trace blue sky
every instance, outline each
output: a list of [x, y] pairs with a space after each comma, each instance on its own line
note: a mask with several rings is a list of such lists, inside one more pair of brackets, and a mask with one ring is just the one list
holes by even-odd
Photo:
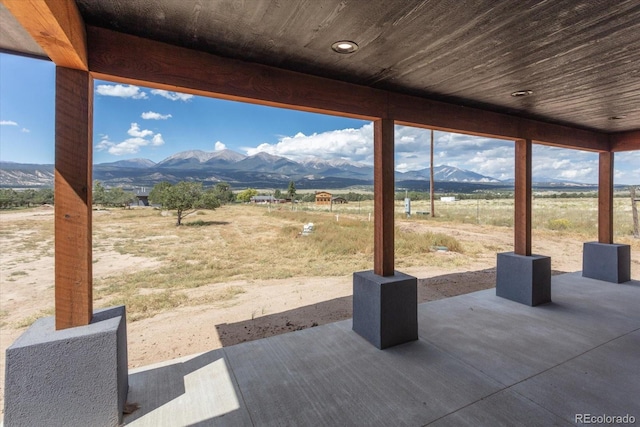
[[[96, 80], [94, 100], [94, 163], [110, 162], [123, 159], [144, 158], [157, 162], [179, 151], [198, 149], [212, 151], [226, 148], [249, 155], [262, 151], [296, 160], [312, 157], [327, 159], [340, 158], [371, 164], [373, 159], [372, 129], [371, 122], [200, 97]], [[55, 66], [49, 62], [0, 53], [0, 160], [27, 163], [54, 163], [54, 114]], [[441, 132], [435, 132], [435, 163], [451, 165], [500, 179], [513, 178], [513, 142]], [[598, 155], [594, 153], [534, 145], [534, 176], [590, 183], [597, 183]], [[396, 169], [402, 171], [415, 170], [429, 167], [429, 130], [396, 126]], [[616, 154], [616, 184], [640, 184], [640, 151]]]

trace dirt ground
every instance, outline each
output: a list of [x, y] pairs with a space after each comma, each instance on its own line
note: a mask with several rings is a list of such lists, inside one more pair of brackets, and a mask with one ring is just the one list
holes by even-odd
[[[226, 286], [241, 286], [245, 292], [234, 297], [232, 303], [221, 302], [212, 306], [203, 305], [182, 307], [148, 318], [128, 323], [128, 359], [131, 368], [283, 333], [351, 318], [352, 290], [352, 276], [338, 277], [301, 277], [275, 280], [230, 282]], [[33, 256], [17, 255], [6, 249], [9, 242], [2, 236], [3, 242], [0, 258], [2, 266], [0, 274], [0, 309], [3, 313], [0, 334], [0, 382], [4, 385], [4, 369], [5, 349], [26, 329], [25, 318], [50, 315], [54, 297], [53, 282], [53, 254], [42, 255], [36, 246]], [[472, 262], [464, 267], [456, 267], [449, 259], [466, 255], [449, 252], [437, 253], [442, 259], [441, 267], [425, 267], [398, 268], [403, 272], [418, 277], [418, 291], [419, 303], [494, 287], [496, 252], [475, 255]], [[582, 241], [565, 235], [549, 233], [539, 236], [534, 233], [534, 252], [551, 256], [553, 273], [580, 271], [582, 260]], [[511, 228], [460, 224], [399, 222], [400, 227], [419, 229], [423, 227], [433, 232], [443, 232], [454, 236], [460, 241], [489, 241], [498, 248], [509, 247], [513, 240]], [[108, 276], [124, 270], [156, 268], [159, 261], [105, 251], [94, 253], [94, 277]], [[25, 219], [32, 221], [51, 221], [54, 210], [42, 210], [3, 214], [0, 220]], [[632, 250], [632, 278], [640, 278], [640, 252], [635, 244]], [[190, 298], [206, 295], [214, 290], [213, 285], [184, 290]], [[2, 408], [4, 390], [2, 386], [0, 404]]]

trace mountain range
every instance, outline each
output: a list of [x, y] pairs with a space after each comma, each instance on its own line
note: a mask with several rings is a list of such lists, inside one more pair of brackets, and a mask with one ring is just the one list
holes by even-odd
[[[234, 188], [285, 188], [292, 179], [298, 188], [332, 189], [353, 186], [370, 186], [373, 182], [373, 166], [342, 159], [325, 160], [314, 156], [298, 162], [263, 152], [248, 156], [227, 149], [212, 152], [197, 150], [179, 152], [157, 163], [147, 159], [131, 159], [93, 165], [93, 178], [108, 187], [121, 186], [126, 188], [150, 187], [161, 181], [176, 182], [186, 180], [202, 181], [205, 185], [213, 185], [218, 182], [227, 182]], [[501, 181], [495, 178], [450, 166], [442, 165], [434, 167], [434, 179], [437, 189], [445, 191], [459, 191], [490, 188], [513, 188], [513, 181]], [[52, 164], [28, 164], [8, 162], [0, 162], [0, 187], [19, 188], [52, 187], [54, 178]], [[426, 168], [417, 171], [395, 172], [396, 186], [409, 189], [421, 189], [428, 188], [430, 169]], [[575, 186], [594, 187], [575, 183], [547, 182], [551, 186]]]

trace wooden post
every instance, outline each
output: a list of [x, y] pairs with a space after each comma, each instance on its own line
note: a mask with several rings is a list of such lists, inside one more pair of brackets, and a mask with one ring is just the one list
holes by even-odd
[[613, 185], [614, 163], [614, 153], [610, 152], [601, 152], [599, 156], [599, 172], [598, 195], [598, 243], [613, 244]]
[[514, 196], [515, 204], [514, 233], [514, 252], [518, 255], [531, 256], [531, 250], [532, 205], [531, 198], [532, 176], [532, 140], [517, 140], [515, 143], [515, 192]]
[[93, 99], [93, 80], [88, 72], [60, 67], [56, 67], [55, 134], [55, 321], [57, 330], [89, 324], [92, 318], [92, 129]]
[[394, 201], [395, 197], [394, 166], [394, 121], [390, 119], [379, 119], [374, 121], [374, 273], [381, 276], [394, 276]]
[[431, 217], [435, 217], [434, 198], [434, 140], [434, 131], [435, 130], [431, 129], [431, 134], [430, 157], [430, 206], [431, 214], [430, 212]]
[[640, 238], [640, 230], [638, 217], [637, 202], [639, 200], [636, 196], [636, 187], [631, 185], [630, 190], [631, 202], [632, 206], [632, 210], [633, 232], [634, 238]]

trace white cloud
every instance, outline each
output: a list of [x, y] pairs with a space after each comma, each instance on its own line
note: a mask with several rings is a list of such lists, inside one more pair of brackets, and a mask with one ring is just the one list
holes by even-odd
[[[569, 169], [565, 170], [560, 173], [559, 177], [563, 179], [572, 180], [590, 178], [594, 175], [594, 169], [590, 167], [585, 167], [587, 168]], [[592, 179], [591, 182], [595, 182]]]
[[156, 112], [151, 111], [145, 112], [141, 113], [141, 118], [147, 120], [166, 120], [172, 117], [172, 116], [173, 115], [169, 114], [164, 115]]
[[[242, 149], [249, 155], [264, 152], [298, 161], [311, 157], [318, 157], [328, 160], [341, 158], [373, 165], [373, 130], [370, 122], [357, 129], [342, 129], [307, 135], [299, 133], [293, 136], [281, 136], [276, 143], [263, 143], [255, 147], [246, 147]], [[465, 169], [502, 180], [514, 179], [515, 145], [513, 141], [435, 131], [434, 154], [437, 165], [448, 165]], [[597, 183], [598, 163], [597, 153], [551, 147], [533, 144], [533, 169], [534, 179], [559, 179], [592, 184]], [[405, 126], [395, 126], [395, 169], [404, 172], [428, 168], [430, 163], [430, 130]], [[615, 184], [627, 184], [640, 183], [640, 151], [616, 153], [615, 164]]]
[[276, 144], [264, 143], [254, 148], [244, 148], [248, 155], [253, 155], [259, 152], [266, 152], [270, 154], [282, 156], [294, 160], [301, 160], [305, 158], [318, 156], [324, 159], [347, 158], [353, 161], [372, 163], [373, 159], [373, 131], [372, 124], [368, 123], [358, 129], [351, 128], [307, 135], [300, 132], [293, 136], [282, 136]]
[[162, 96], [163, 97], [171, 100], [174, 101], [180, 100], [181, 101], [187, 101], [194, 97], [192, 96], [194, 95], [180, 93], [176, 92], [167, 91], [165, 90], [154, 89], [150, 91], [154, 95]]
[[225, 144], [220, 141], [217, 141], [214, 146], [214, 151], [221, 151], [226, 149], [227, 148]]
[[161, 134], [159, 133], [153, 136], [151, 140], [151, 144], [154, 146], [160, 146], [164, 144], [164, 141]]
[[18, 123], [14, 121], [8, 120], [2, 120], [1, 122], [0, 120], [0, 125], [3, 126], [18, 126]]
[[561, 160], [557, 160], [552, 163], [552, 168], [555, 169], [561, 169], [569, 166], [571, 162], [567, 159], [563, 159]]
[[22, 127], [21, 132], [26, 133], [30, 133], [30, 130], [26, 128], [23, 128]]
[[409, 165], [406, 163], [399, 163], [401, 164], [396, 164], [395, 169], [397, 171], [402, 172], [406, 172], [412, 170], [411, 168], [410, 170], [410, 165]]
[[619, 152], [615, 153], [614, 162], [614, 183], [617, 185], [640, 185], [640, 150], [635, 150], [637, 151]]
[[[513, 143], [509, 144], [505, 144], [501, 141], [494, 145], [490, 141], [485, 141], [485, 147], [481, 147], [469, 156], [466, 154], [460, 155], [459, 153], [451, 155], [457, 159], [455, 166], [470, 170], [480, 174], [502, 180], [512, 179], [514, 175], [514, 161], [515, 147]], [[446, 158], [445, 163], [449, 164]]]
[[159, 133], [155, 133], [149, 130], [141, 130], [137, 123], [132, 123], [127, 133], [132, 137], [120, 142], [114, 142], [110, 140], [108, 135], [102, 136], [101, 140], [95, 147], [97, 151], [102, 151], [106, 150], [111, 154], [116, 156], [130, 154], [135, 154], [139, 152], [142, 147], [149, 146], [162, 146], [165, 142], [161, 134]]
[[532, 162], [534, 179], [542, 180], [546, 178], [557, 179], [593, 184], [597, 183], [598, 159], [597, 153], [546, 146], [538, 145], [534, 144], [532, 152], [533, 156]]
[[[249, 156], [262, 151], [298, 161], [310, 157], [320, 157], [326, 160], [342, 158], [373, 165], [373, 128], [370, 122], [357, 129], [344, 129], [306, 135], [302, 133], [281, 137], [276, 144], [264, 143], [254, 148], [243, 148]], [[434, 155], [437, 160], [436, 165], [445, 164], [475, 171], [479, 173], [500, 179], [508, 179], [513, 177], [514, 159], [513, 161], [514, 142], [456, 134], [434, 132]], [[430, 130], [404, 126], [395, 126], [395, 169], [404, 172], [428, 168], [430, 164]]]
[[[310, 157], [320, 157], [326, 160], [342, 158], [371, 165], [373, 161], [373, 130], [370, 122], [357, 129], [344, 129], [306, 135], [302, 133], [291, 136], [283, 136], [275, 143], [263, 143], [254, 148], [242, 148], [249, 156], [261, 151], [298, 161]], [[437, 165], [448, 165], [465, 169], [502, 180], [513, 179], [515, 164], [515, 145], [513, 141], [435, 131], [434, 154]], [[561, 179], [585, 183], [597, 183], [598, 159], [597, 153], [565, 149], [533, 144], [533, 169], [534, 179]], [[430, 164], [430, 130], [404, 126], [395, 126], [395, 156], [396, 170], [403, 172], [428, 168]], [[640, 182], [640, 152], [616, 153], [616, 183]]]
[[146, 99], [148, 95], [137, 86], [131, 85], [123, 85], [117, 84], [115, 85], [97, 85], [96, 91], [99, 95], [117, 97], [125, 98], [142, 99]]
[[150, 130], [140, 130], [139, 124], [135, 123], [131, 123], [130, 129], [126, 132], [130, 135], [134, 137], [144, 138], [148, 136], [152, 136], [154, 133]]
[[[513, 142], [495, 139], [434, 131], [434, 155], [435, 165], [447, 165], [469, 170], [498, 179], [508, 179], [513, 177]], [[430, 163], [431, 130], [406, 126], [395, 126], [396, 170], [403, 172], [428, 168]]]

